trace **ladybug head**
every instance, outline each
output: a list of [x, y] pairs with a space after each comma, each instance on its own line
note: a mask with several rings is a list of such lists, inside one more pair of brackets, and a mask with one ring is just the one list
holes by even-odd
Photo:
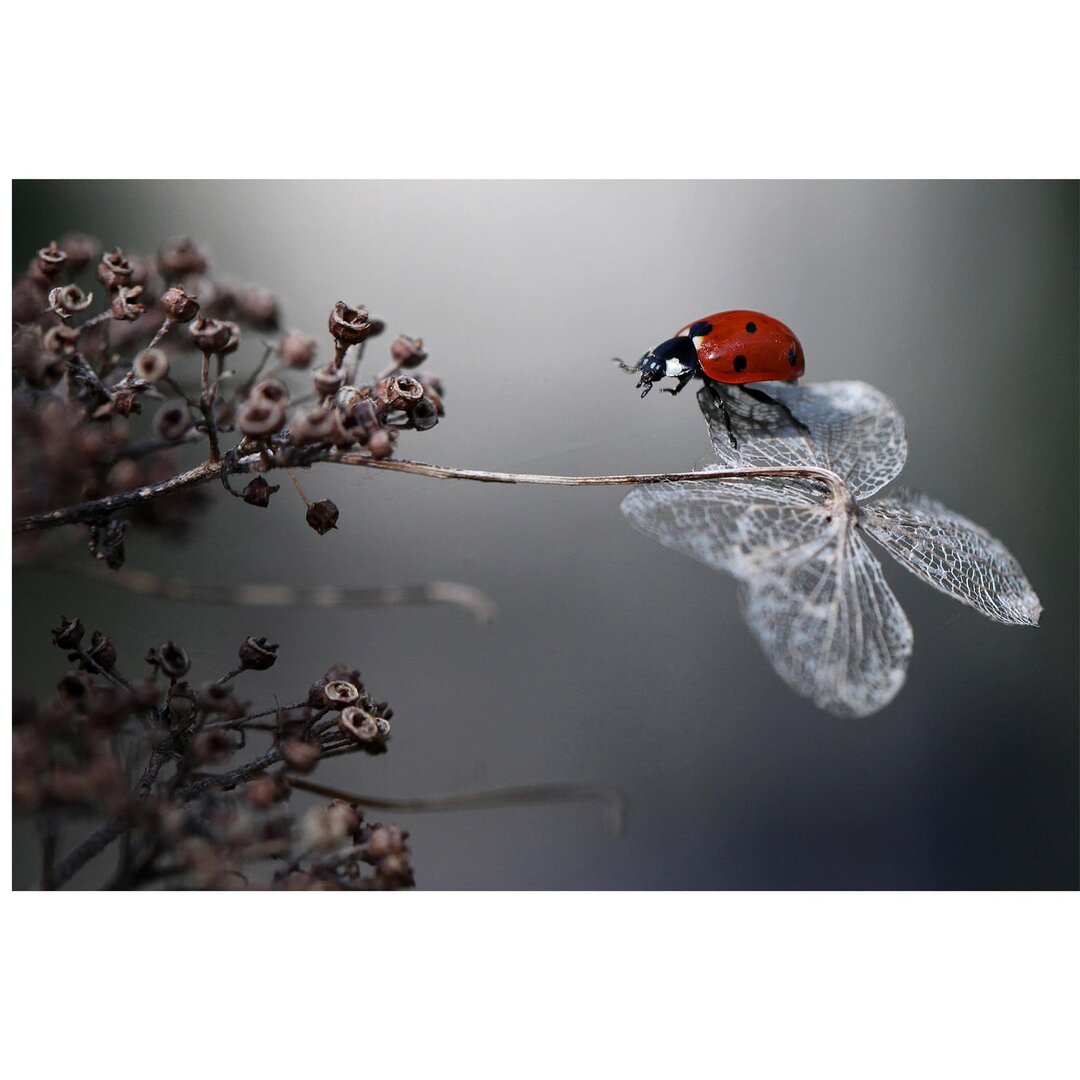
[[700, 370], [696, 350], [692, 341], [688, 336], [678, 336], [662, 343], [643, 355], [637, 366], [639, 373], [638, 387], [642, 388], [642, 398], [648, 394], [654, 382], [666, 377], [681, 379]]

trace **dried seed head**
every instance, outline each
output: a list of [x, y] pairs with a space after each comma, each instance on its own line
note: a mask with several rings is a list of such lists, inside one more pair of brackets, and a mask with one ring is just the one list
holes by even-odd
[[334, 799], [328, 808], [328, 813], [338, 819], [343, 827], [346, 836], [353, 836], [359, 828], [362, 820], [362, 816], [356, 807], [343, 799]]
[[279, 324], [279, 308], [277, 298], [268, 290], [259, 286], [248, 286], [238, 291], [236, 295], [237, 315], [241, 321], [256, 329], [263, 330], [276, 330]]
[[283, 363], [289, 368], [307, 368], [313, 361], [316, 351], [316, 343], [314, 339], [296, 330], [290, 330], [282, 337], [279, 348]]
[[333, 707], [341, 708], [351, 705], [360, 698], [359, 692], [356, 686], [350, 681], [337, 679], [330, 681], [323, 687], [323, 695], [327, 703]]
[[78, 618], [70, 619], [62, 615], [60, 625], [51, 631], [54, 644], [61, 649], [71, 649], [76, 647], [84, 635], [84, 626]]
[[290, 424], [290, 441], [295, 445], [305, 445], [331, 441], [335, 433], [336, 425], [336, 412], [327, 408], [318, 408], [296, 416]]
[[280, 485], [271, 485], [261, 476], [256, 476], [244, 487], [243, 500], [250, 505], [266, 509], [269, 503], [271, 495], [280, 490]]
[[180, 441], [192, 427], [192, 419], [190, 411], [186, 403], [175, 401], [164, 404], [157, 412], [154, 419], [154, 429], [159, 437], [170, 442]]
[[157, 382], [169, 373], [169, 361], [167, 355], [160, 349], [154, 348], [145, 350], [137, 356], [133, 364], [133, 372], [138, 378], [151, 383]]
[[225, 345], [218, 351], [220, 356], [228, 355], [233, 353], [238, 349], [241, 338], [241, 331], [239, 325], [235, 322], [226, 320], [222, 320], [222, 324], [229, 330], [229, 338]]
[[417, 367], [426, 359], [428, 354], [423, 348], [423, 341], [419, 338], [413, 338], [401, 334], [391, 345], [390, 351], [393, 362], [401, 368], [409, 369]]
[[101, 244], [96, 238], [82, 234], [68, 234], [60, 238], [60, 245], [67, 254], [69, 268], [76, 273], [86, 267], [100, 255], [101, 249]]
[[105, 670], [111, 670], [115, 665], [117, 658], [117, 651], [110, 639], [98, 631], [94, 631], [91, 638], [91, 643], [88, 652], [89, 658], [99, 667]]
[[319, 535], [324, 535], [331, 530], [336, 528], [339, 515], [338, 507], [330, 500], [321, 500], [310, 505], [307, 510], [306, 521]]
[[347, 346], [361, 342], [369, 336], [372, 328], [367, 311], [361, 307], [351, 307], [339, 300], [330, 313], [328, 326], [330, 333], [339, 344]]
[[380, 388], [385, 395], [389, 408], [401, 411], [411, 412], [424, 398], [424, 390], [420, 382], [409, 376], [394, 376], [387, 380], [384, 388], [380, 383]]
[[298, 772], [305, 773], [310, 772], [315, 766], [321, 756], [321, 748], [318, 743], [291, 737], [282, 742], [280, 746], [281, 757], [288, 766]]
[[315, 390], [320, 396], [327, 397], [335, 395], [344, 384], [345, 374], [342, 369], [336, 367], [331, 363], [315, 371], [312, 377]]
[[250, 400], [254, 401], [258, 400], [268, 404], [277, 404], [283, 406], [287, 405], [290, 396], [288, 387], [280, 380], [270, 377], [259, 382], [251, 389]]
[[120, 321], [134, 321], [146, 311], [144, 305], [137, 302], [143, 293], [143, 285], [128, 286], [119, 286], [115, 289], [110, 306], [113, 319]]
[[159, 250], [157, 261], [158, 271], [167, 279], [172, 280], [177, 278], [205, 274], [208, 268], [208, 261], [206, 252], [198, 247], [190, 238], [185, 237], [169, 241]]
[[42, 341], [45, 351], [53, 357], [73, 357], [77, 351], [80, 337], [80, 332], [79, 328], [63, 325], [51, 327], [44, 335]]
[[376, 431], [369, 437], [366, 448], [373, 458], [380, 460], [388, 458], [392, 456], [398, 431], [390, 429], [381, 429]]
[[232, 755], [232, 743], [227, 731], [220, 729], [211, 729], [199, 733], [192, 742], [192, 755], [199, 764], [216, 764], [224, 762]]
[[359, 707], [350, 706], [343, 709], [338, 718], [338, 729], [343, 736], [357, 743], [370, 743], [378, 739], [379, 733], [376, 718]]
[[316, 807], [308, 811], [302, 819], [298, 841], [302, 850], [316, 852], [328, 852], [339, 846], [350, 835], [347, 819], [337, 812], [331, 812], [330, 808]]
[[180, 679], [187, 673], [190, 667], [190, 660], [186, 650], [171, 640], [158, 647], [149, 651], [146, 657], [147, 662], [159, 668], [165, 676], [172, 680]]
[[241, 408], [238, 418], [239, 427], [244, 434], [253, 438], [263, 438], [274, 434], [285, 425], [285, 410], [282, 405], [252, 399]]
[[92, 303], [93, 293], [85, 293], [78, 285], [70, 284], [65, 286], [58, 286], [49, 291], [49, 301], [50, 309], [62, 318], [66, 318], [75, 313], [85, 310]]
[[424, 396], [413, 408], [409, 415], [413, 425], [418, 431], [428, 430], [437, 425], [439, 413], [438, 409], [432, 400]]
[[378, 863], [389, 857], [404, 855], [407, 850], [404, 841], [408, 837], [408, 833], [393, 825], [379, 824], [372, 826], [365, 841], [365, 862]]
[[52, 281], [63, 271], [68, 262], [68, 254], [53, 240], [45, 247], [37, 252], [34, 267], [38, 274], [46, 281]]
[[181, 323], [187, 323], [193, 320], [199, 313], [199, 305], [195, 297], [190, 295], [179, 285], [174, 285], [165, 290], [160, 300], [160, 304], [166, 315], [172, 322]]
[[259, 637], [249, 636], [240, 647], [238, 655], [241, 662], [245, 668], [253, 670], [265, 670], [273, 666], [277, 658], [278, 644], [272, 643], [264, 636]]
[[286, 799], [290, 793], [290, 788], [284, 779], [278, 775], [263, 775], [250, 783], [246, 790], [247, 801], [251, 808], [258, 811], [266, 810], [273, 805]]
[[190, 326], [189, 335], [194, 346], [207, 355], [219, 352], [227, 347], [233, 335], [232, 328], [227, 323], [214, 319], [210, 319], [200, 316]]
[[132, 279], [133, 269], [131, 264], [118, 247], [103, 255], [97, 269], [97, 278], [108, 290], [129, 285]]
[[200, 708], [211, 712], [220, 713], [228, 711], [235, 703], [231, 690], [225, 685], [214, 680], [203, 684], [197, 691], [196, 700]]

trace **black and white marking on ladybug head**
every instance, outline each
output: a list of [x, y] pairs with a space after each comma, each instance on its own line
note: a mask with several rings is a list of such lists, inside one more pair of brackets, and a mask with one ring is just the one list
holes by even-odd
[[681, 335], [663, 342], [642, 356], [638, 366], [640, 373], [638, 386], [643, 387], [641, 396], [648, 394], [654, 382], [666, 377], [680, 379], [699, 369], [696, 346], [691, 335]]

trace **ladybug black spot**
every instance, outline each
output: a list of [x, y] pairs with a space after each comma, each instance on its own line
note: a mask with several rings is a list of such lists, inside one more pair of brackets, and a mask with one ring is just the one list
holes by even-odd
[[700, 321], [691, 325], [688, 336], [693, 337], [702, 337], [708, 334], [712, 331], [712, 325], [704, 321]]
[[755, 322], [748, 322], [745, 328], [748, 333], [755, 333], [757, 328]]
[[747, 365], [747, 358], [743, 355], [739, 355], [734, 358], [733, 364], [735, 372], [741, 372], [745, 370]]
[[798, 353], [797, 352], [797, 347], [793, 346], [788, 349], [788, 360], [791, 367], [796, 366]]

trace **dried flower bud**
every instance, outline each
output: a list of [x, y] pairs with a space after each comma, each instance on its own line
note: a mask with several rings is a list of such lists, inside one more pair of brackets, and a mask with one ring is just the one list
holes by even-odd
[[34, 267], [39, 275], [46, 281], [50, 281], [59, 275], [68, 263], [68, 254], [62, 250], [54, 240], [45, 247], [37, 252]]
[[347, 346], [359, 343], [366, 339], [371, 332], [371, 325], [367, 311], [361, 307], [350, 307], [340, 300], [334, 305], [329, 318], [329, 332], [339, 344]]
[[95, 238], [82, 234], [68, 234], [60, 238], [60, 245], [67, 254], [69, 268], [76, 273], [84, 268], [99, 256], [101, 249], [100, 242]]
[[[110, 639], [99, 632], [94, 630], [91, 639], [91, 643], [88, 652], [89, 659], [93, 661], [97, 666], [104, 670], [111, 670], [115, 665], [117, 658], [117, 651]], [[80, 665], [86, 670], [85, 663]]]
[[78, 618], [72, 619], [62, 616], [60, 625], [51, 631], [54, 644], [62, 649], [72, 649], [78, 645], [84, 634], [84, 626]]
[[389, 408], [402, 411], [410, 412], [424, 399], [424, 391], [422, 385], [414, 378], [407, 376], [394, 376], [387, 380], [384, 388], [380, 386], [386, 397]]
[[169, 241], [158, 252], [157, 265], [161, 274], [168, 279], [204, 274], [207, 270], [208, 264], [206, 253], [189, 238], [185, 237]]
[[355, 742], [362, 743], [370, 743], [375, 741], [379, 736], [376, 718], [359, 707], [350, 706], [343, 709], [338, 718], [338, 729], [341, 734]]
[[165, 404], [157, 412], [154, 419], [154, 429], [159, 437], [170, 442], [180, 441], [192, 427], [192, 418], [189, 408], [185, 403], [174, 401]]
[[241, 333], [240, 326], [235, 322], [226, 320], [222, 320], [222, 324], [229, 329], [229, 338], [226, 344], [218, 351], [220, 356], [228, 355], [233, 353], [238, 349], [241, 338]]
[[235, 704], [232, 692], [227, 685], [214, 681], [203, 684], [197, 691], [196, 700], [200, 708], [207, 711], [218, 713], [226, 712]]
[[277, 299], [269, 290], [259, 286], [249, 286], [240, 290], [236, 296], [237, 314], [241, 321], [256, 329], [265, 330], [276, 330], [279, 324], [279, 311]]
[[369, 437], [366, 448], [372, 457], [378, 460], [386, 459], [392, 456], [397, 435], [397, 430], [381, 429], [376, 431]]
[[339, 512], [335, 504], [330, 500], [321, 500], [310, 505], [307, 510], [306, 521], [319, 535], [324, 535], [331, 530], [336, 528]]
[[121, 286], [117, 287], [113, 295], [110, 306], [113, 319], [120, 321], [134, 321], [146, 311], [144, 305], [137, 302], [143, 292], [143, 286], [136, 285], [131, 287]]
[[268, 378], [257, 383], [251, 390], [250, 400], [254, 401], [258, 400], [266, 404], [277, 404], [283, 406], [287, 405], [290, 396], [288, 387], [280, 380], [273, 378]]
[[380, 887], [385, 888], [399, 888], [411, 886], [415, 883], [412, 870], [407, 859], [404, 855], [388, 855], [377, 864], [377, 880]]
[[199, 306], [195, 297], [190, 295], [179, 285], [174, 285], [165, 290], [160, 300], [160, 305], [170, 321], [177, 323], [187, 323], [193, 320], [199, 313]]
[[265, 670], [273, 666], [277, 658], [278, 644], [272, 643], [264, 636], [259, 637], [249, 636], [240, 647], [238, 655], [241, 662], [245, 668], [252, 670]]
[[333, 410], [326, 408], [318, 408], [296, 416], [290, 424], [290, 441], [295, 445], [305, 445], [331, 441], [335, 433], [337, 416]]
[[285, 408], [279, 404], [266, 403], [258, 400], [246, 402], [239, 412], [238, 423], [242, 433], [251, 438], [265, 438], [279, 431], [285, 423]]
[[289, 368], [307, 368], [313, 361], [316, 351], [316, 343], [314, 339], [296, 330], [290, 330], [282, 337], [279, 347], [282, 362]]
[[49, 309], [60, 317], [65, 319], [76, 313], [84, 310], [90, 306], [93, 298], [93, 293], [84, 293], [78, 285], [71, 284], [64, 286], [58, 286], [49, 291]]
[[284, 778], [278, 775], [262, 775], [250, 783], [246, 790], [247, 800], [250, 807], [257, 811], [266, 810], [271, 806], [286, 799], [290, 793], [290, 789]]
[[328, 813], [339, 819], [344, 828], [346, 836], [352, 836], [359, 828], [362, 821], [362, 815], [356, 807], [344, 799], [334, 799], [328, 808]]
[[192, 742], [192, 753], [196, 761], [200, 764], [216, 764], [226, 761], [232, 754], [232, 743], [227, 731], [220, 729], [211, 729], [199, 733]]
[[419, 338], [412, 338], [401, 334], [391, 345], [391, 356], [394, 363], [401, 368], [410, 369], [418, 366], [426, 359], [428, 354], [423, 348], [423, 341]]
[[327, 703], [332, 707], [341, 708], [351, 705], [360, 698], [358, 688], [350, 681], [342, 680], [334, 680], [327, 683], [323, 689], [323, 695]]
[[92, 678], [84, 671], [70, 672], [63, 676], [57, 685], [58, 696], [67, 704], [80, 708], [84, 708], [91, 697], [95, 688]]
[[269, 506], [270, 496], [280, 490], [280, 485], [271, 485], [261, 476], [256, 476], [244, 487], [243, 500], [250, 505], [262, 508]]
[[315, 389], [318, 394], [324, 397], [335, 396], [344, 384], [345, 374], [342, 369], [335, 368], [332, 363], [316, 370], [312, 376]]
[[300, 826], [299, 846], [305, 851], [320, 852], [328, 852], [339, 846], [350, 834], [348, 827], [348, 819], [332, 808], [318, 807], [310, 809], [304, 816]]
[[150, 650], [147, 654], [146, 659], [148, 663], [159, 668], [165, 676], [174, 681], [183, 677], [188, 671], [190, 667], [190, 660], [188, 654], [181, 646], [170, 640], [163, 645]]
[[72, 357], [77, 352], [80, 335], [79, 328], [63, 325], [58, 325], [49, 329], [43, 336], [42, 343], [47, 353], [56, 357]]
[[439, 413], [437, 408], [430, 398], [425, 397], [417, 403], [409, 414], [412, 423], [416, 430], [421, 431], [428, 430], [437, 425]]
[[102, 257], [97, 269], [97, 278], [108, 290], [129, 285], [131, 281], [133, 270], [131, 264], [120, 249], [116, 248]]
[[404, 841], [409, 835], [396, 826], [390, 825], [377, 824], [372, 826], [365, 841], [365, 862], [378, 863], [389, 857], [403, 855], [407, 851]]
[[209, 319], [200, 316], [190, 326], [189, 335], [194, 346], [207, 355], [220, 352], [228, 345], [232, 336], [232, 331], [229, 325], [216, 319]]
[[321, 756], [321, 748], [318, 743], [295, 738], [291, 738], [282, 742], [280, 746], [281, 757], [287, 765], [298, 772], [305, 773], [310, 772], [315, 766]]
[[168, 375], [169, 369], [169, 361], [167, 355], [161, 350], [157, 348], [144, 350], [136, 357], [132, 369], [137, 378], [152, 383], [156, 382]]

